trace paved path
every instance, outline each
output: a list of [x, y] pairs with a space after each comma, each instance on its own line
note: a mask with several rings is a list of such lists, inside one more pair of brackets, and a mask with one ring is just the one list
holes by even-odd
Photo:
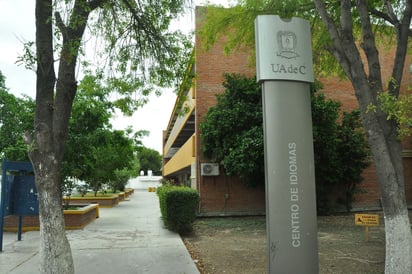
[[[157, 274], [167, 273], [176, 274], [195, 274], [199, 273], [179, 235], [164, 228], [162, 224], [157, 194], [146, 190], [137, 190], [128, 200], [120, 203], [116, 208], [100, 208], [100, 217], [83, 229], [67, 231], [67, 235], [70, 242], [74, 259], [76, 274], [99, 274], [103, 273], [128, 274], [152, 273]], [[17, 241], [17, 233], [4, 233], [3, 252], [0, 252], [0, 273], [27, 274], [38, 273], [39, 258], [38, 254], [39, 236], [39, 231], [25, 232], [21, 241]]]

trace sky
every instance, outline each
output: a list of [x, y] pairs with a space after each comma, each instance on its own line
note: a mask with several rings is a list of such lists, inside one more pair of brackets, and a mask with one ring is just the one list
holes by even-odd
[[[27, 95], [35, 99], [35, 86], [36, 80], [34, 71], [28, 70], [22, 65], [15, 64], [19, 57], [23, 54], [23, 42], [35, 41], [35, 25], [34, 12], [35, 0], [0, 0], [0, 70], [6, 78], [6, 86], [10, 92], [17, 96]], [[176, 97], [172, 90], [165, 90], [160, 97], [153, 95], [149, 97], [149, 102], [141, 108], [131, 117], [126, 117], [117, 113], [112, 121], [113, 128], [118, 129], [124, 129], [131, 125], [135, 131], [142, 130], [150, 131], [150, 135], [142, 139], [143, 145], [156, 150], [162, 154], [162, 133], [167, 127], [175, 103]], [[189, 31], [193, 29], [194, 25], [194, 17], [188, 14], [173, 25], [177, 28], [187, 30], [189, 25]], [[228, 0], [194, 0], [195, 5], [201, 5], [207, 2], [226, 6], [234, 1]]]

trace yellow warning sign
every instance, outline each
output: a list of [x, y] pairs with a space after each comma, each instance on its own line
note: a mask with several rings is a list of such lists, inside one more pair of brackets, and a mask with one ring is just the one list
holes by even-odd
[[377, 214], [355, 214], [355, 225], [364, 226], [379, 226], [379, 215]]

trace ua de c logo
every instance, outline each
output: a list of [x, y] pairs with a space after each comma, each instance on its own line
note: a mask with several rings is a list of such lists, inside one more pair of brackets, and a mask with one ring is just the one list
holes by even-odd
[[277, 34], [277, 39], [278, 47], [279, 51], [278, 51], [277, 55], [282, 57], [285, 58], [290, 59], [294, 58], [299, 57], [299, 55], [296, 51], [297, 43], [297, 37], [295, 33], [291, 31], [278, 31]]

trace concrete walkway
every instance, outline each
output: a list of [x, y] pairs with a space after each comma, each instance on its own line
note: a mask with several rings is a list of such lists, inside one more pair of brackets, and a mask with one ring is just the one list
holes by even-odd
[[[70, 242], [75, 266], [76, 274], [98, 274], [103, 273], [108, 274], [112, 273], [121, 274], [152, 273], [195, 274], [199, 273], [179, 235], [164, 228], [161, 218], [157, 194], [146, 190], [136, 190], [134, 194], [126, 201], [120, 203], [116, 208], [100, 208], [100, 217], [83, 229], [67, 231], [67, 235]], [[29, 274], [38, 273], [39, 259], [38, 251], [39, 241], [39, 231], [32, 231], [22, 234], [22, 241], [17, 241], [17, 233], [4, 233], [3, 244], [3, 252], [0, 252], [0, 273]]]

